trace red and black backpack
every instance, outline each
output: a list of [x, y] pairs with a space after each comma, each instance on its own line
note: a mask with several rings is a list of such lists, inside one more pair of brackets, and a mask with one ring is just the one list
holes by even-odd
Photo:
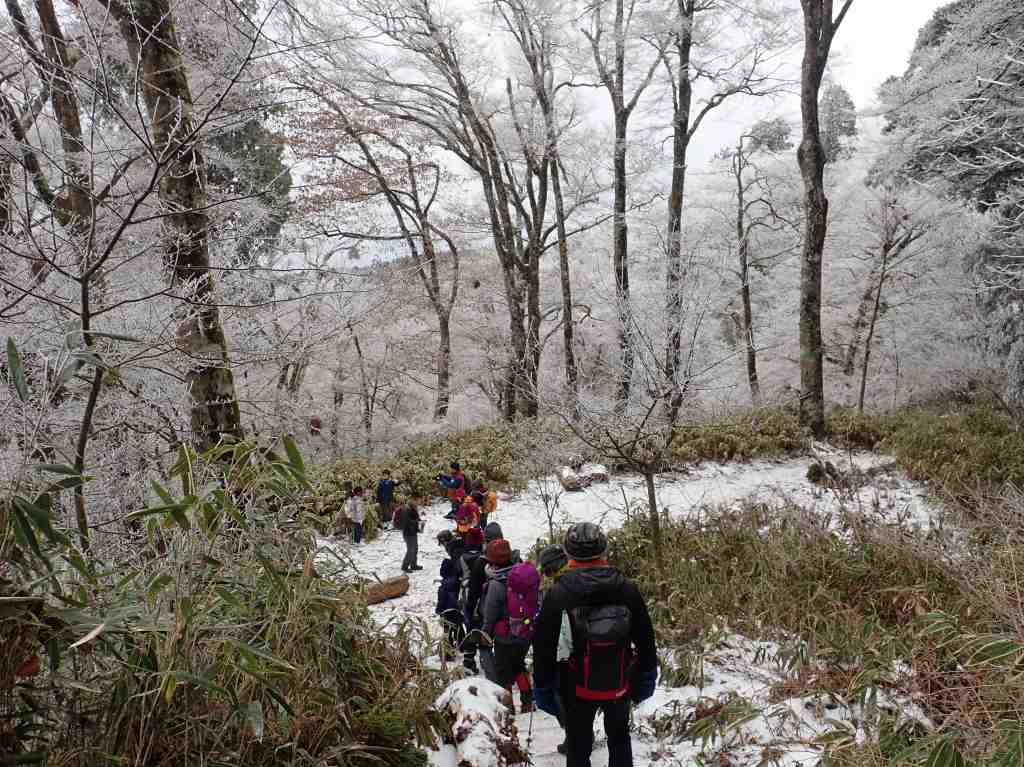
[[575, 652], [568, 662], [575, 675], [575, 693], [578, 699], [596, 701], [611, 701], [625, 698], [629, 694], [633, 653], [630, 639], [631, 631], [631, 613], [628, 607], [621, 605], [602, 605], [598, 606], [583, 606], [572, 609], [569, 614]]

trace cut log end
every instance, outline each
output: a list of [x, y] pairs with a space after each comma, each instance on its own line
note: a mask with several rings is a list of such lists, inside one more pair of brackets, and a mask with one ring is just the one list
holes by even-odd
[[409, 579], [407, 574], [399, 577], [386, 580], [370, 585], [366, 590], [366, 600], [368, 605], [378, 604], [385, 601], [403, 596], [409, 591]]

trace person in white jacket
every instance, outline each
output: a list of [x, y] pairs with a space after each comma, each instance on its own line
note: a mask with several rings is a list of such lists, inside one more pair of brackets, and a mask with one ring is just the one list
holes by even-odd
[[357, 545], [361, 543], [363, 536], [363, 526], [366, 514], [366, 504], [363, 496], [364, 488], [360, 486], [354, 489], [352, 497], [347, 501], [347, 514], [353, 525], [353, 542]]

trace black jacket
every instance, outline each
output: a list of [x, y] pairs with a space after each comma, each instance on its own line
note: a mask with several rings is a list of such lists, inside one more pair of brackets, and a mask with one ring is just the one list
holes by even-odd
[[613, 567], [603, 565], [591, 567], [578, 567], [566, 570], [545, 594], [537, 621], [533, 642], [535, 683], [539, 687], [555, 687], [557, 683], [557, 649], [563, 614], [581, 606], [623, 605], [629, 608], [631, 615], [631, 641], [635, 650], [636, 670], [642, 672], [657, 670], [657, 659], [654, 631], [646, 605], [637, 587]]
[[401, 519], [402, 532], [404, 537], [418, 537], [419, 531], [420, 515], [418, 509], [409, 506], [405, 506]]

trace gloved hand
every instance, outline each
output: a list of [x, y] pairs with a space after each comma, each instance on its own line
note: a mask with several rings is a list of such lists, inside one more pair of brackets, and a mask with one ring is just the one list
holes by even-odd
[[652, 697], [655, 691], [657, 679], [657, 670], [638, 672], [634, 674], [631, 689], [631, 700], [635, 703], [640, 703]]
[[553, 716], [559, 716], [559, 709], [554, 688], [548, 687], [534, 687], [533, 694], [535, 704], [538, 709]]

